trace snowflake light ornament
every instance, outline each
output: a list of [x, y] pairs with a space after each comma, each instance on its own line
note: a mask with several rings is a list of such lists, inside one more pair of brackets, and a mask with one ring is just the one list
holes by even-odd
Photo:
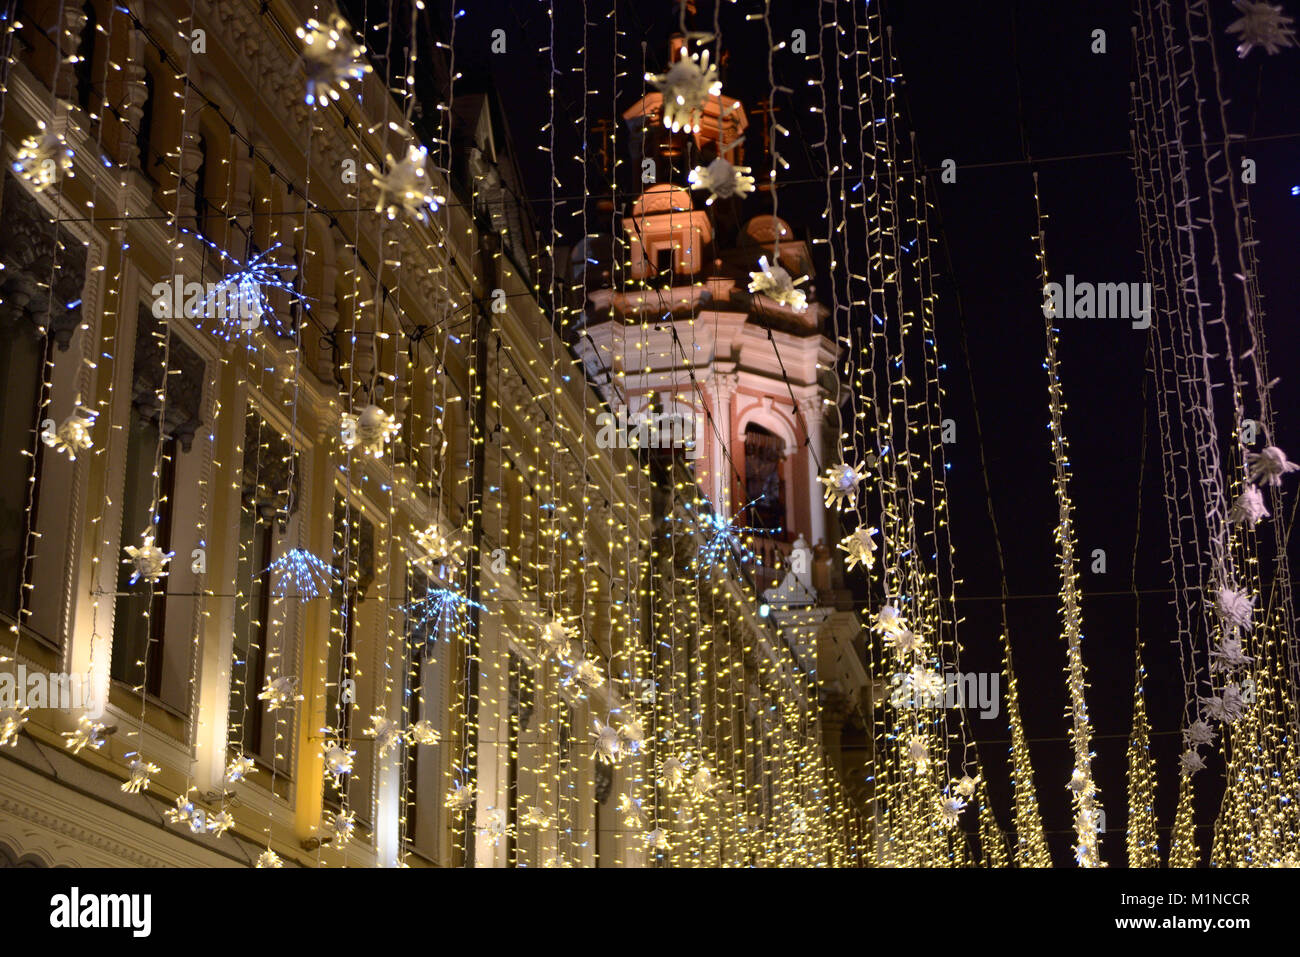
[[1245, 705], [1239, 685], [1230, 682], [1224, 688], [1221, 696], [1197, 697], [1205, 713], [1211, 718], [1231, 724], [1236, 722], [1244, 715]]
[[307, 550], [299, 548], [293, 548], [274, 561], [264, 570], [264, 574], [269, 574], [272, 582], [272, 594], [279, 599], [296, 596], [300, 602], [312, 601], [329, 590], [337, 575], [331, 566]]
[[704, 538], [693, 561], [697, 576], [704, 574], [711, 576], [715, 567], [726, 565], [729, 559], [735, 558], [740, 563], [753, 562], [757, 557], [746, 537], [747, 528], [740, 523], [744, 513], [764, 497], [760, 496], [747, 502], [728, 517], [705, 506], [695, 510], [695, 525]]
[[1215, 607], [1226, 626], [1232, 629], [1250, 629], [1254, 608], [1255, 597], [1248, 595], [1244, 589], [1240, 590], [1223, 587], [1218, 590]]
[[57, 183], [64, 174], [73, 179], [73, 152], [63, 135], [48, 129], [44, 121], [38, 121], [38, 133], [24, 138], [12, 167], [13, 171], [31, 186], [39, 194]]
[[929, 768], [930, 762], [929, 744], [922, 735], [913, 735], [910, 739], [908, 745], [908, 758], [912, 763], [912, 771], [918, 774], [923, 773]]
[[222, 810], [208, 816], [206, 827], [209, 833], [216, 837], [221, 837], [225, 833], [234, 827], [235, 822], [233, 817], [229, 811]]
[[670, 755], [661, 763], [659, 776], [657, 782], [671, 793], [682, 787], [686, 778], [686, 765], [681, 759], [674, 755]]
[[1237, 668], [1247, 666], [1255, 659], [1244, 654], [1241, 638], [1233, 636], [1226, 636], [1221, 639], [1217, 648], [1210, 651], [1211, 671], [1217, 673], [1227, 673]]
[[295, 271], [296, 267], [293, 263], [278, 263], [267, 259], [283, 244], [278, 242], [266, 250], [258, 253], [245, 264], [229, 254], [222, 253], [223, 258], [230, 260], [236, 268], [211, 290], [205, 298], [201, 308], [192, 318], [217, 318], [224, 322], [212, 331], [226, 341], [232, 341], [241, 331], [247, 332], [261, 325], [263, 317], [272, 315], [273, 310], [267, 290], [276, 289], [285, 293], [292, 302], [305, 302], [294, 283], [284, 277], [283, 273]]
[[966, 802], [961, 796], [948, 796], [940, 801], [939, 811], [944, 825], [948, 827], [955, 827], [960, 821], [961, 815], [966, 806]]
[[371, 65], [364, 60], [364, 48], [353, 40], [350, 26], [341, 16], [334, 14], [326, 25], [313, 18], [295, 32], [303, 44], [302, 59], [307, 74], [305, 103], [322, 108], [339, 99], [339, 91], [348, 91], [352, 80], [359, 80], [372, 71]]
[[268, 848], [256, 860], [255, 867], [261, 869], [279, 869], [283, 867], [283, 859], [276, 853], [272, 850]]
[[1262, 518], [1270, 517], [1270, 513], [1265, 506], [1262, 494], [1254, 485], [1248, 485], [1234, 502], [1229, 515], [1230, 521], [1235, 524], [1246, 524], [1253, 529]]
[[422, 746], [433, 746], [439, 744], [441, 739], [440, 731], [429, 721], [423, 719], [412, 725], [409, 734], [411, 743]]
[[963, 775], [963, 777], [955, 782], [953, 786], [957, 793], [962, 797], [968, 799], [974, 795], [979, 784], [982, 780], [982, 775], [977, 775], [973, 778], [968, 775]]
[[230, 784], [245, 781], [255, 768], [255, 762], [253, 758], [240, 753], [229, 761], [224, 777], [225, 781]]
[[205, 812], [195, 804], [191, 798], [194, 788], [190, 788], [187, 792], [178, 796], [173, 807], [168, 809], [164, 813], [168, 823], [180, 824], [189, 828], [192, 833], [203, 833], [207, 828], [207, 822]]
[[151, 781], [152, 776], [160, 772], [161, 768], [143, 759], [137, 753], [128, 765], [129, 777], [121, 786], [121, 791], [125, 793], [138, 794], [143, 790], [147, 789]]
[[400, 747], [406, 739], [406, 734], [398, 722], [394, 721], [381, 712], [371, 715], [371, 727], [365, 730], [364, 734], [375, 739], [378, 755], [381, 760]]
[[665, 126], [674, 132], [683, 130], [693, 134], [699, 132], [703, 108], [709, 97], [720, 95], [722, 86], [716, 65], [709, 63], [709, 50], [696, 54], [684, 54], [663, 74], [645, 73], [645, 80], [653, 84], [663, 95], [663, 121]]
[[919, 664], [904, 675], [902, 683], [914, 703], [920, 707], [936, 707], [942, 703], [947, 686], [944, 677]]
[[1204, 720], [1198, 719], [1183, 730], [1184, 743], [1190, 747], [1194, 748], [1204, 745], [1212, 744], [1215, 737], [1215, 732]]
[[105, 735], [106, 725], [87, 716], [83, 715], [79, 720], [77, 728], [73, 731], [61, 734], [65, 739], [65, 746], [74, 754], [78, 754], [87, 747], [97, 751], [103, 747], [107, 740]]
[[406, 155], [399, 161], [389, 153], [386, 158], [386, 173], [369, 164], [365, 165], [379, 193], [375, 211], [385, 214], [391, 222], [401, 212], [425, 225], [429, 222], [428, 213], [437, 211], [445, 201], [445, 197], [435, 194], [427, 168], [428, 148], [411, 144]]
[[779, 264], [771, 264], [764, 255], [759, 261], [759, 270], [750, 272], [749, 292], [762, 295], [782, 306], [787, 307], [796, 312], [805, 312], [808, 306], [806, 292], [797, 288], [810, 278], [806, 275], [794, 280], [788, 271]]
[[356, 751], [347, 749], [337, 738], [328, 738], [322, 745], [322, 750], [326, 773], [332, 776], [338, 785], [341, 778], [351, 773], [353, 769]]
[[861, 564], [865, 571], [869, 571], [873, 568], [875, 560], [874, 554], [878, 548], [872, 537], [879, 531], [875, 527], [861, 526], [841, 540], [838, 547], [846, 553], [845, 567], [848, 571]]
[[618, 727], [618, 734], [621, 753], [631, 756], [640, 754], [645, 742], [644, 726], [639, 718], [630, 717]]
[[133, 572], [129, 580], [130, 585], [142, 580], [152, 584], [167, 575], [166, 565], [174, 556], [174, 552], [164, 552], [155, 545], [154, 529], [148, 528], [142, 534], [142, 546], [126, 546], [124, 550], [128, 557], [123, 560], [123, 564], [133, 565]]
[[401, 426], [394, 417], [375, 404], [370, 404], [363, 407], [359, 413], [343, 413], [340, 422], [340, 437], [343, 444], [350, 450], [360, 448], [363, 454], [377, 459], [382, 458], [385, 448], [401, 430]]
[[29, 709], [25, 707], [8, 707], [0, 708], [0, 747], [8, 746], [12, 747], [16, 746], [19, 733], [28, 720], [26, 714]]
[[594, 691], [603, 685], [605, 680], [604, 675], [599, 666], [589, 659], [584, 657], [576, 663], [562, 681], [568, 684], [576, 683], [590, 691]]
[[273, 677], [267, 676], [263, 690], [258, 694], [258, 699], [266, 703], [265, 707], [269, 713], [289, 706], [293, 703], [304, 700], [303, 696], [296, 693], [296, 677], [282, 675]]
[[336, 848], [346, 847], [350, 843], [355, 831], [355, 812], [348, 810], [339, 810], [328, 817], [328, 823], [331, 845]]
[[519, 819], [519, 824], [520, 828], [539, 829], [543, 830], [548, 829], [553, 825], [551, 819], [544, 813], [535, 807], [529, 807], [524, 810]]
[[464, 813], [473, 807], [476, 799], [476, 788], [466, 786], [458, 781], [451, 786], [444, 799], [444, 807], [456, 813]]
[[616, 806], [619, 813], [623, 815], [623, 822], [625, 827], [641, 830], [646, 826], [646, 818], [642, 799], [633, 797], [628, 794], [624, 793], [619, 795], [618, 801]]
[[423, 530], [415, 533], [414, 538], [422, 554], [414, 560], [417, 566], [427, 573], [436, 574], [439, 567], [449, 567], [454, 570], [464, 565], [464, 557], [461, 553], [462, 545], [457, 539], [444, 533], [438, 524], [434, 523]]
[[649, 849], [661, 851], [667, 851], [670, 847], [669, 840], [666, 832], [661, 828], [655, 828], [645, 834], [643, 839]]
[[578, 630], [561, 619], [556, 618], [542, 626], [540, 638], [543, 646], [550, 654], [561, 660], [568, 660], [571, 644], [578, 634]]
[[717, 198], [727, 199], [733, 196], [743, 198], [755, 189], [755, 181], [748, 166], [735, 166], [723, 156], [718, 156], [707, 166], [698, 166], [689, 173], [688, 181], [693, 190], [707, 189], [710, 193], [705, 205], [712, 205]]
[[593, 755], [598, 761], [610, 765], [616, 764], [622, 752], [620, 739], [617, 729], [595, 718], [593, 722], [594, 728], [592, 735], [594, 743], [594, 750]]
[[508, 822], [506, 813], [504, 809], [489, 808], [485, 810], [484, 819], [485, 823], [479, 826], [477, 830], [493, 847], [499, 846], [502, 838], [510, 836], [513, 832]]
[[860, 463], [851, 467], [847, 462], [827, 467], [826, 474], [818, 478], [825, 488], [824, 500], [827, 507], [843, 507], [856, 503], [859, 486], [866, 477], [864, 466]]
[[1292, 18], [1285, 16], [1282, 7], [1252, 0], [1233, 0], [1233, 6], [1243, 15], [1227, 27], [1228, 34], [1239, 34], [1238, 55], [1243, 58], [1255, 47], [1263, 48], [1269, 55], [1277, 54], [1282, 48], [1295, 46], [1295, 37]]
[[877, 614], [872, 630], [880, 632], [886, 640], [895, 639], [907, 630], [906, 621], [897, 607], [890, 604], [884, 604]]
[[91, 432], [97, 413], [83, 408], [81, 404], [81, 396], [77, 395], [72, 413], [52, 431], [43, 431], [41, 435], [42, 443], [57, 452], [66, 453], [70, 461], [75, 461], [78, 452], [83, 452], [92, 448], [94, 444]]
[[1300, 470], [1300, 464], [1289, 461], [1284, 451], [1276, 446], [1268, 446], [1258, 453], [1246, 453], [1247, 482], [1277, 487], [1281, 485], [1283, 475]]
[[1191, 776], [1205, 768], [1204, 758], [1194, 749], [1187, 749], [1180, 757], [1180, 775], [1187, 777]]
[[454, 588], [437, 588], [428, 590], [425, 596], [401, 607], [403, 611], [416, 629], [432, 625], [435, 630], [442, 629], [449, 631], [462, 632], [469, 622], [468, 612], [471, 607], [482, 610], [486, 607], [472, 600]]
[[718, 785], [711, 770], [706, 766], [701, 765], [690, 779], [689, 792], [690, 796], [697, 800], [703, 800], [712, 796]]

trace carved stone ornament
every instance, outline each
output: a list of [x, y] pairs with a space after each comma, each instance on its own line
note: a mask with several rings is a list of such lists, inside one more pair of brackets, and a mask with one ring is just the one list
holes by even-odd
[[[206, 372], [206, 362], [173, 333], [166, 342], [168, 365], [166, 400], [161, 431], [167, 436], [177, 439], [185, 453], [189, 451], [195, 434], [202, 425], [202, 401]], [[146, 422], [157, 422], [160, 410], [159, 394], [162, 384], [165, 329], [161, 320], [154, 318], [148, 306], [141, 304], [138, 311], [132, 386], [132, 408]]]
[[43, 326], [61, 351], [66, 350], [82, 318], [82, 296], [86, 275], [86, 248], [65, 230], [59, 228], [56, 241], [51, 218], [19, 181], [5, 173], [3, 194], [4, 229], [0, 231], [0, 261], [6, 266], [0, 274], [0, 326], [6, 334], [25, 333], [39, 338]]

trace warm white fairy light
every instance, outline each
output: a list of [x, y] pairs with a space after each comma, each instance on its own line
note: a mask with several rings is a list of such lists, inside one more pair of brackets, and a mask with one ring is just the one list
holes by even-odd
[[11, 168], [38, 193], [53, 187], [64, 176], [73, 177], [73, 152], [63, 135], [48, 128], [43, 121], [38, 121], [39, 132], [24, 139]]
[[364, 48], [353, 40], [350, 25], [340, 16], [334, 13], [325, 24], [313, 17], [295, 31], [303, 42], [302, 57], [307, 77], [305, 101], [310, 105], [324, 107], [339, 99], [341, 91], [349, 90], [352, 81], [360, 80], [372, 71], [372, 67], [364, 58]]

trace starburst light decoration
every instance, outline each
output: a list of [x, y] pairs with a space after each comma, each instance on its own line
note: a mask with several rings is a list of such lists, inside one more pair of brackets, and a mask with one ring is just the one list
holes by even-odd
[[64, 732], [65, 746], [75, 755], [87, 747], [97, 751], [103, 747], [107, 740], [105, 735], [106, 725], [88, 716], [83, 715], [79, 720], [77, 728], [70, 732]]
[[92, 449], [94, 444], [91, 430], [98, 413], [82, 407], [80, 393], [74, 399], [74, 411], [52, 431], [43, 431], [41, 435], [42, 443], [57, 452], [65, 453], [71, 461], [76, 461], [77, 453]]
[[797, 287], [809, 279], [806, 275], [794, 280], [782, 265], [769, 263], [767, 256], [762, 256], [759, 261], [759, 270], [750, 272], [749, 292], [762, 295], [781, 306], [789, 308], [796, 312], [805, 312], [808, 306], [806, 293]]
[[723, 156], [718, 156], [707, 166], [698, 166], [690, 172], [688, 179], [692, 190], [706, 189], [710, 194], [705, 204], [711, 206], [717, 198], [725, 199], [735, 197], [743, 198], [755, 189], [755, 181], [748, 166], [735, 166]]
[[275, 852], [268, 848], [259, 856], [254, 867], [261, 869], [279, 869], [283, 867], [283, 859]]
[[160, 767], [145, 760], [136, 754], [128, 765], [129, 776], [120, 788], [124, 793], [137, 794], [148, 788], [152, 777], [160, 772]]
[[371, 727], [364, 731], [365, 736], [375, 739], [378, 755], [382, 759], [399, 748], [407, 736], [398, 722], [394, 721], [381, 712], [377, 712], [371, 716]]
[[138, 546], [126, 546], [124, 550], [128, 557], [122, 563], [133, 566], [133, 572], [129, 580], [130, 585], [139, 581], [153, 583], [167, 575], [167, 564], [174, 556], [175, 552], [164, 552], [155, 543], [155, 537], [153, 528], [148, 528], [142, 534], [142, 544]]
[[1257, 453], [1247, 453], [1247, 482], [1277, 487], [1281, 485], [1283, 476], [1300, 469], [1300, 464], [1289, 461], [1284, 451], [1276, 446], [1268, 446]]
[[303, 695], [296, 693], [297, 679], [291, 676], [267, 676], [263, 690], [258, 694], [258, 699], [265, 702], [266, 711], [271, 712], [287, 707], [292, 703], [304, 700]]
[[306, 74], [306, 104], [322, 108], [339, 99], [341, 91], [349, 90], [352, 81], [359, 80], [372, 71], [372, 66], [364, 60], [364, 47], [353, 40], [350, 26], [341, 16], [334, 14], [325, 24], [312, 17], [303, 27], [297, 28], [296, 34], [303, 43], [302, 58]]
[[476, 788], [467, 786], [458, 781], [453, 783], [445, 797], [444, 806], [455, 813], [464, 813], [474, 806], [476, 798]]
[[426, 225], [429, 221], [429, 213], [437, 211], [445, 201], [445, 197], [435, 193], [427, 167], [428, 151], [426, 147], [412, 144], [403, 158], [399, 160], [388, 153], [384, 172], [369, 164], [365, 165], [379, 194], [374, 211], [385, 214], [390, 221], [402, 213]]
[[212, 329], [213, 333], [226, 341], [233, 341], [239, 334], [260, 327], [264, 316], [274, 315], [267, 290], [274, 289], [283, 292], [293, 301], [300, 302], [305, 301], [292, 282], [284, 278], [283, 273], [296, 271], [296, 266], [291, 263], [277, 263], [268, 258], [283, 245], [277, 242], [266, 250], [258, 253], [245, 264], [232, 255], [222, 252], [222, 256], [232, 262], [236, 268], [210, 290], [204, 300], [201, 313], [195, 319], [216, 318], [223, 321]]
[[850, 571], [859, 564], [868, 572], [874, 567], [877, 546], [872, 537], [879, 531], [875, 527], [861, 526], [840, 541], [839, 548], [846, 552], [845, 568]]
[[461, 553], [462, 543], [453, 536], [444, 533], [438, 523], [433, 523], [423, 530], [415, 532], [414, 537], [421, 554], [413, 560], [415, 565], [427, 574], [436, 575], [439, 569], [445, 567], [458, 570], [464, 563], [464, 557]]
[[1262, 518], [1270, 517], [1270, 513], [1265, 506], [1262, 494], [1255, 486], [1249, 484], [1236, 499], [1230, 511], [1229, 520], [1235, 524], [1245, 524], [1253, 529]]
[[203, 810], [195, 804], [191, 797], [195, 789], [191, 788], [176, 798], [175, 805], [164, 812], [166, 820], [170, 823], [186, 826], [193, 833], [203, 833], [207, 828], [206, 816]]
[[1245, 57], [1254, 48], [1261, 48], [1271, 55], [1279, 53], [1282, 48], [1295, 46], [1295, 38], [1292, 18], [1284, 14], [1283, 7], [1253, 0], [1233, 0], [1233, 5], [1242, 16], [1227, 27], [1227, 34], [1239, 34], [1237, 50], [1239, 57]]
[[231, 784], [245, 781], [255, 768], [255, 760], [241, 753], [231, 758], [227, 766], [224, 777], [226, 782]]
[[0, 747], [8, 746], [15, 747], [21, 730], [28, 720], [26, 716], [28, 708], [24, 707], [6, 707], [0, 708]]
[[433, 746], [439, 744], [441, 740], [441, 733], [428, 719], [422, 719], [411, 726], [409, 733], [409, 738], [412, 744], [423, 746]]
[[860, 463], [851, 466], [847, 462], [827, 467], [826, 474], [818, 478], [825, 488], [824, 500], [827, 507], [842, 507], [855, 505], [859, 487], [866, 477], [864, 466]]
[[430, 588], [425, 596], [401, 607], [403, 611], [416, 629], [432, 625], [435, 630], [444, 629], [460, 632], [468, 625], [468, 613], [470, 608], [486, 609], [484, 605], [473, 601], [455, 588]]
[[64, 174], [71, 178], [75, 175], [73, 168], [73, 152], [62, 134], [49, 129], [43, 121], [38, 121], [38, 133], [24, 138], [12, 166], [13, 171], [33, 188], [34, 192], [41, 193], [56, 184]]
[[401, 432], [401, 427], [396, 418], [374, 403], [363, 407], [359, 413], [343, 413], [340, 420], [340, 438], [345, 447], [351, 450], [360, 449], [362, 453], [376, 459], [382, 458], [385, 448]]
[[272, 583], [271, 592], [277, 598], [296, 597], [302, 602], [313, 600], [328, 591], [337, 577], [335, 570], [328, 564], [307, 550], [295, 547], [271, 563], [262, 574], [270, 574]]
[[683, 130], [693, 134], [699, 132], [703, 109], [709, 97], [720, 95], [722, 87], [716, 65], [709, 63], [710, 52], [706, 50], [699, 53], [685, 53], [663, 74], [646, 73], [644, 78], [663, 94], [663, 121], [665, 126], [674, 132]]

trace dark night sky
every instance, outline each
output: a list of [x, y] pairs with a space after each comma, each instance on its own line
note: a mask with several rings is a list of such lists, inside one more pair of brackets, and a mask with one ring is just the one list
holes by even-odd
[[[999, 584], [971, 406], [972, 381], [983, 425], [983, 443], [1008, 570], [1011, 633], [1044, 821], [1058, 862], [1069, 860], [1070, 814], [1065, 786], [1070, 770], [1052, 532], [1057, 512], [1052, 492], [1041, 294], [1033, 253], [1032, 171], [1037, 170], [1048, 227], [1049, 270], [1104, 281], [1142, 280], [1129, 143], [1129, 84], [1134, 76], [1131, 3], [925, 2], [894, 0], [883, 5], [905, 86], [905, 107], [926, 167], [936, 170], [945, 157], [958, 162], [958, 183], [935, 186], [940, 357], [947, 365], [945, 414], [959, 423], [949, 480], [963, 615], [963, 671], [999, 669]], [[1130, 723], [1135, 611], [1129, 588], [1137, 505], [1146, 336], [1121, 321], [1063, 323], [1060, 340], [1079, 544], [1084, 554], [1105, 548], [1109, 574], [1083, 573], [1085, 642], [1097, 758], [1094, 767], [1108, 816], [1102, 856], [1123, 865], [1125, 743]], [[1294, 268], [1300, 153], [1293, 103], [1300, 92], [1300, 51], [1238, 59], [1223, 32], [1233, 12], [1227, 0], [1212, 0], [1234, 131], [1249, 134], [1259, 182], [1250, 188], [1258, 225], [1273, 371], [1284, 379], [1275, 393], [1281, 447], [1300, 449], [1300, 431], [1287, 413], [1296, 407], [1297, 387], [1286, 375], [1299, 343], [1291, 304], [1300, 299], [1300, 271]], [[550, 159], [537, 149], [549, 111], [546, 82], [549, 4], [535, 0], [478, 0], [457, 20], [456, 61], [463, 90], [496, 83], [538, 222], [547, 223]], [[1140, 588], [1154, 590], [1141, 601], [1148, 701], [1159, 765], [1162, 852], [1172, 823], [1182, 697], [1168, 601], [1167, 541], [1159, 462], [1147, 455], [1137, 575]], [[786, 153], [794, 164], [780, 193], [780, 213], [799, 231], [819, 232], [824, 194], [819, 122], [806, 111], [807, 80], [817, 66], [784, 51], [777, 58], [778, 80], [801, 98], [779, 118], [793, 130]], [[580, 192], [579, 166], [569, 158], [581, 149], [581, 2], [556, 3], [557, 149], [562, 196]], [[677, 17], [673, 3], [636, 0], [618, 5], [622, 77], [615, 101], [620, 112], [641, 96], [642, 44], [649, 69], [662, 70]], [[768, 92], [764, 27], [744, 14], [763, 11], [762, 0], [742, 0], [722, 7], [722, 42], [731, 55], [723, 76], [725, 91], [752, 106]], [[611, 0], [589, 0], [587, 66], [590, 122], [614, 117]], [[1009, 825], [1005, 759], [1007, 728], [1003, 717], [973, 723], [1000, 820]], [[818, 5], [808, 0], [773, 0], [774, 35], [802, 26], [816, 50]], [[506, 29], [508, 53], [489, 55], [490, 32]], [[714, 24], [711, 0], [699, 0], [698, 29]], [[1090, 53], [1091, 32], [1107, 32], [1108, 53]], [[1217, 795], [1208, 795], [1199, 823], [1209, 825]], [[589, 192], [608, 192], [608, 185], [593, 176]], [[962, 349], [962, 323], [969, 343], [969, 362]], [[756, 148], [747, 159], [761, 173]]]

